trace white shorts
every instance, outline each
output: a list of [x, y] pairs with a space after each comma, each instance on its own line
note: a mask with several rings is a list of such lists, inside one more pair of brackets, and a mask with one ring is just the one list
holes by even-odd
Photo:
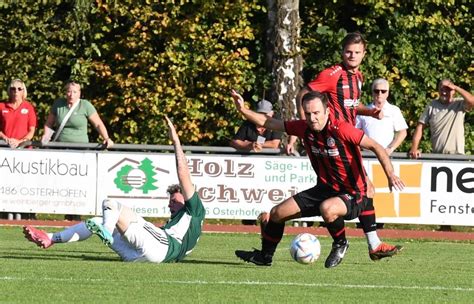
[[157, 227], [151, 223], [146, 221], [139, 216], [137, 222], [131, 223], [123, 236], [115, 229], [113, 233], [114, 241], [111, 247], [124, 261], [149, 262], [159, 263], [163, 261], [166, 256], [168, 249], [168, 241], [166, 233], [162, 229]]

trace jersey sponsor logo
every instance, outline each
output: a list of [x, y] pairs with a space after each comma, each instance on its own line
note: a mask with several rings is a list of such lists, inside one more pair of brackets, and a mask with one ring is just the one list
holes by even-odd
[[339, 156], [339, 152], [337, 148], [330, 149], [326, 149], [315, 147], [311, 147], [312, 152], [315, 156], [330, 157], [335, 157]]
[[356, 108], [359, 104], [359, 100], [357, 99], [345, 99], [344, 102], [344, 106], [347, 108]]

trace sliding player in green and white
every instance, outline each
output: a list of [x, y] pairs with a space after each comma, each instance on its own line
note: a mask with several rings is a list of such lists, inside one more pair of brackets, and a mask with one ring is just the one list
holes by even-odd
[[24, 233], [26, 238], [40, 247], [46, 249], [57, 243], [66, 243], [88, 239], [93, 234], [97, 234], [101, 240], [119, 255], [125, 261], [142, 261], [158, 263], [175, 262], [183, 260], [194, 248], [201, 234], [205, 211], [201, 200], [192, 183], [188, 165], [176, 131], [171, 121], [166, 116], [170, 137], [174, 146], [178, 179], [180, 184], [170, 186], [167, 190], [170, 196], [169, 205], [171, 216], [168, 222], [162, 227], [157, 227], [136, 214], [128, 207], [114, 200], [103, 200], [103, 217], [95, 217], [55, 233], [49, 233], [30, 226], [24, 226]]

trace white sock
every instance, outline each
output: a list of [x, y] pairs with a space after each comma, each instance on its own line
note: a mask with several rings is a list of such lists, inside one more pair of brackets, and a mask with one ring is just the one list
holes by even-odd
[[373, 250], [375, 249], [382, 243], [378, 236], [376, 231], [372, 231], [365, 233], [367, 241], [369, 248], [369, 250]]
[[48, 237], [55, 243], [64, 243], [80, 241], [84, 240], [90, 237], [92, 234], [87, 228], [84, 222], [71, 226], [61, 231], [53, 233], [48, 233]]
[[116, 201], [112, 200], [106, 200], [108, 199], [104, 200], [102, 205], [103, 211], [103, 226], [112, 234], [119, 219], [122, 208], [122, 205]]

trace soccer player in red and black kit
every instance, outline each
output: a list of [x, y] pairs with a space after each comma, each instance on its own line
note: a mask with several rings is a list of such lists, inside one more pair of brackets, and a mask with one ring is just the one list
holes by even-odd
[[[285, 221], [303, 217], [322, 216], [333, 239], [332, 249], [325, 263], [326, 268], [335, 267], [341, 262], [347, 250], [349, 244], [345, 236], [344, 220], [350, 220], [355, 218], [365, 211], [368, 201], [366, 195], [367, 190], [366, 177], [359, 146], [374, 152], [379, 160], [387, 177], [390, 189], [402, 190], [404, 186], [403, 182], [395, 174], [389, 157], [382, 146], [377, 143], [351, 124], [341, 120], [332, 119], [330, 112], [326, 95], [316, 92], [310, 92], [304, 95], [302, 104], [306, 120], [284, 121], [269, 117], [245, 108], [243, 98], [233, 90], [232, 95], [237, 109], [250, 121], [259, 126], [296, 136], [302, 139], [313, 168], [317, 175], [317, 185], [293, 196], [272, 208], [268, 220], [262, 229], [262, 249], [251, 251], [236, 250], [235, 254], [244, 261], [263, 266], [270, 266], [277, 246], [283, 236]], [[371, 257], [376, 260], [387, 256], [383, 254], [375, 253]]]
[[[383, 114], [380, 109], [374, 108], [368, 108], [360, 103], [361, 89], [363, 81], [363, 76], [359, 69], [361, 63], [366, 53], [366, 41], [360, 33], [356, 32], [347, 34], [342, 42], [342, 62], [326, 69], [321, 72], [300, 91], [297, 97], [297, 109], [302, 120], [305, 116], [301, 103], [302, 96], [311, 91], [317, 91], [324, 93], [328, 96], [328, 106], [331, 112], [333, 118], [345, 121], [355, 126], [356, 118], [356, 114], [360, 115], [371, 116], [377, 118], [382, 118]], [[368, 189], [368, 205], [366, 211], [359, 216], [359, 221], [365, 234], [368, 244], [370, 252], [377, 252], [384, 253], [389, 256], [394, 254], [403, 247], [394, 246], [381, 242], [377, 234], [376, 214], [373, 205], [374, 187], [367, 177]], [[293, 152], [293, 147], [296, 137], [292, 136], [286, 148], [290, 156]]]

